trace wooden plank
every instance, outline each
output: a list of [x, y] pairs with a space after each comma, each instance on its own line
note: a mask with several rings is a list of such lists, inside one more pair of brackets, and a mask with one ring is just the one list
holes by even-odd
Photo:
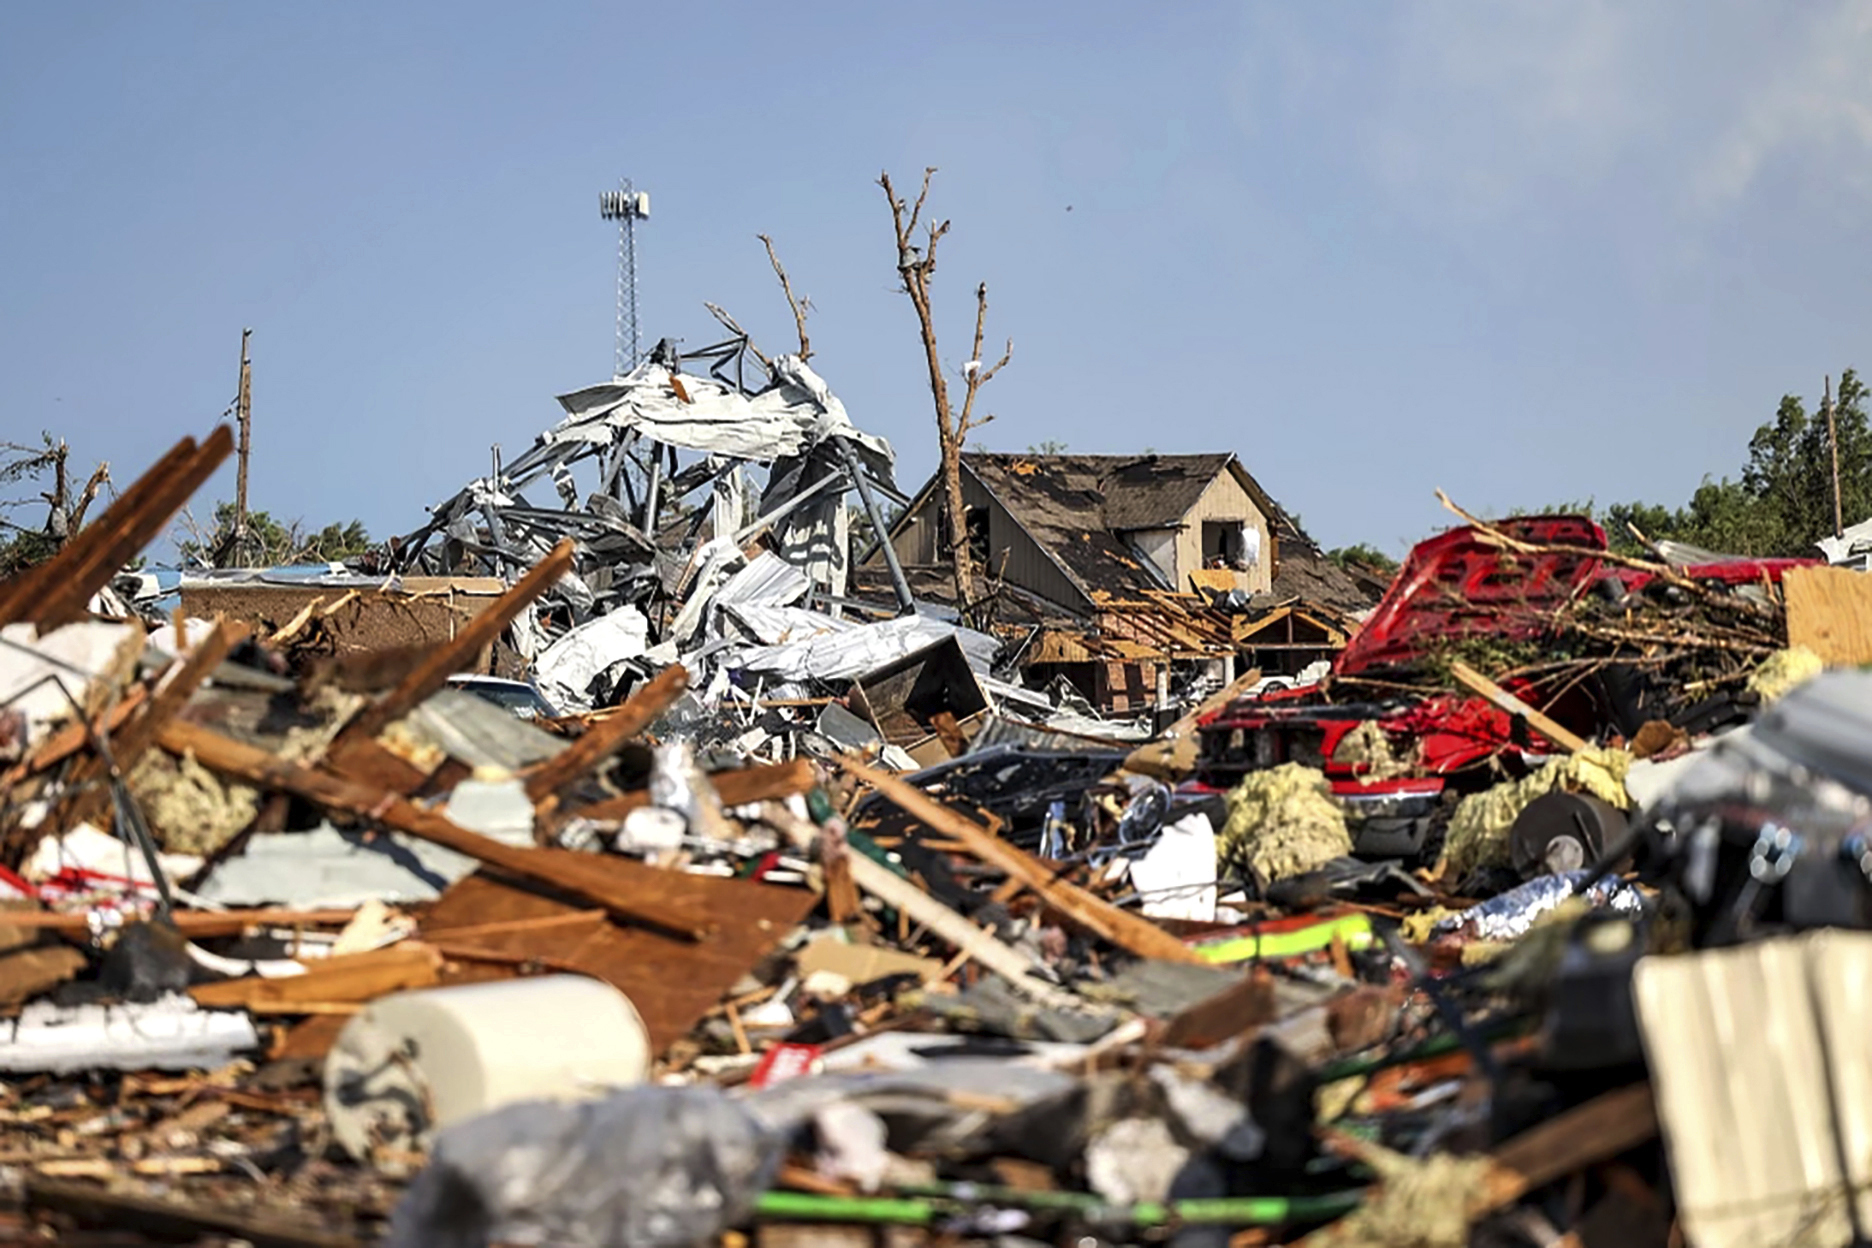
[[1612, 1158], [1655, 1137], [1659, 1128], [1651, 1086], [1638, 1084], [1607, 1093], [1564, 1112], [1516, 1136], [1493, 1152], [1491, 1173], [1485, 1185], [1484, 1206], [1474, 1211], [1479, 1214], [1506, 1206], [1532, 1190]]
[[251, 977], [195, 986], [187, 991], [198, 1004], [206, 1008], [247, 1009], [272, 1013], [291, 1013], [294, 1005], [366, 1002], [394, 992], [434, 985], [439, 982], [444, 959], [438, 950], [417, 942], [406, 942], [380, 950], [311, 962], [305, 975], [266, 978]]
[[1044, 864], [941, 804], [903, 780], [844, 757], [835, 760], [839, 766], [936, 831], [969, 845], [974, 856], [1006, 873], [1037, 893], [1050, 907], [1090, 931], [1138, 956], [1185, 963], [1202, 963], [1202, 958], [1184, 943], [1145, 918], [1123, 910], [1054, 875]]
[[1840, 568], [1814, 566], [1789, 569], [1783, 576], [1789, 646], [1804, 646], [1817, 654], [1828, 667], [1872, 665], [1872, 575]]
[[542, 762], [527, 774], [525, 782], [528, 796], [536, 803], [582, 776], [610, 756], [628, 739], [637, 735], [663, 715], [688, 689], [687, 669], [678, 662], [632, 693], [616, 713], [590, 726], [569, 748]]
[[97, 1185], [29, 1177], [25, 1181], [24, 1201], [29, 1206], [61, 1212], [90, 1225], [140, 1231], [170, 1239], [198, 1240], [211, 1231], [231, 1236], [260, 1248], [361, 1248], [361, 1241], [353, 1237], [305, 1227], [303, 1215], [287, 1217], [214, 1206], [190, 1204], [110, 1191]]
[[[1083, 1008], [1084, 1003], [1067, 990], [1036, 977], [1034, 961], [908, 881], [861, 854], [847, 854], [851, 880], [860, 889], [907, 916], [987, 970], [1002, 977], [1019, 992], [1041, 1004], [1055, 1008]], [[779, 803], [768, 803], [762, 809], [761, 820], [788, 837], [798, 849], [810, 848], [819, 833], [815, 824], [799, 819]]]
[[427, 651], [415, 667], [382, 698], [363, 708], [336, 736], [327, 756], [342, 763], [343, 755], [359, 741], [372, 738], [442, 687], [450, 676], [468, 667], [483, 647], [492, 643], [522, 610], [551, 588], [573, 567], [574, 545], [570, 538], [562, 540], [553, 551], [496, 601], [464, 625], [451, 641]]
[[104, 513], [71, 538], [54, 558], [0, 583], [0, 625], [29, 618], [26, 611], [41, 600], [47, 588], [74, 574], [111, 528], [146, 504], [160, 483], [192, 459], [198, 448], [193, 437], [185, 437], [113, 501]]
[[68, 570], [62, 570], [56, 580], [49, 575], [44, 583], [46, 594], [35, 603], [28, 603], [21, 617], [39, 623], [42, 632], [84, 618], [89, 601], [138, 553], [154, 541], [177, 511], [202, 486], [233, 450], [232, 434], [226, 425], [218, 427], [175, 472], [158, 478], [142, 506], [116, 517], [114, 505], [93, 526], [99, 533]]
[[[174, 911], [171, 915], [174, 925], [182, 934], [194, 937], [234, 936], [254, 927], [319, 927], [342, 926], [355, 915], [353, 910], [297, 910], [285, 908], [259, 908], [222, 911]], [[64, 933], [89, 933], [90, 916], [85, 913], [65, 913], [0, 909], [0, 929], [50, 931]]]
[[385, 826], [456, 851], [521, 878], [537, 881], [602, 907], [623, 920], [648, 925], [693, 941], [706, 936], [714, 924], [671, 911], [644, 889], [620, 890], [609, 884], [601, 874], [583, 868], [596, 855], [555, 856], [546, 851], [510, 846], [457, 826], [441, 813], [416, 805], [401, 796], [322, 770], [307, 767], [178, 719], [165, 726], [160, 743], [174, 754], [192, 754], [203, 766], [262, 787], [282, 789], [331, 808], [369, 817]]
[[[645, 1023], [652, 1049], [659, 1052], [683, 1037], [818, 904], [812, 891], [745, 880], [670, 872], [619, 856], [542, 848], [535, 853], [574, 860], [582, 871], [625, 893], [653, 892], [666, 906], [697, 921], [719, 919], [719, 929], [704, 942], [686, 942], [643, 927], [581, 921], [577, 927], [526, 925], [528, 920], [577, 916], [585, 906], [481, 872], [455, 884], [435, 903], [423, 923], [422, 940], [453, 946], [470, 929], [483, 932], [469, 939], [477, 952], [550, 959], [615, 986], [629, 998]], [[450, 966], [444, 977], [450, 983], [511, 976], [509, 967], [464, 963]], [[505, 931], [488, 931], [494, 925], [512, 925]]]
[[1567, 751], [1576, 753], [1593, 747], [1588, 742], [1509, 692], [1460, 660], [1451, 664], [1451, 672], [1456, 680], [1507, 714], [1521, 719], [1547, 739]]
[[0, 791], [5, 791], [22, 780], [50, 769], [89, 746], [93, 731], [103, 736], [115, 732], [133, 712], [143, 705], [149, 693], [145, 685], [135, 684], [122, 699], [91, 720], [89, 725], [81, 721], [66, 724], [45, 740], [37, 750], [0, 776]]

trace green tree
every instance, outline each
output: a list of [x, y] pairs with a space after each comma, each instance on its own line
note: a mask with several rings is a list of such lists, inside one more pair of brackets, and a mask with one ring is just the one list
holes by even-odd
[[1342, 568], [1359, 567], [1387, 575], [1395, 574], [1399, 566], [1398, 562], [1377, 548], [1365, 543], [1337, 548], [1325, 553], [1329, 561]]
[[[332, 523], [315, 532], [307, 532], [303, 521], [279, 522], [267, 511], [249, 511], [247, 519], [247, 554], [239, 561], [257, 566], [277, 566], [308, 562], [342, 561], [367, 553], [375, 546], [361, 522]], [[223, 501], [215, 505], [213, 526], [205, 531], [185, 513], [182, 525], [186, 535], [176, 541], [178, 555], [185, 564], [224, 566], [234, 561], [235, 511], [233, 502]]]

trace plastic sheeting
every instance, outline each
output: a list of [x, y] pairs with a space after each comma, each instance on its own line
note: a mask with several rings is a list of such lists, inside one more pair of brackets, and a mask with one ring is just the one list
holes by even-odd
[[483, 1248], [491, 1242], [590, 1246], [594, 1248], [668, 1248], [705, 1242], [744, 1219], [778, 1168], [784, 1149], [781, 1138], [716, 1088], [635, 1087], [618, 1092], [603, 1100], [576, 1104], [536, 1101], [514, 1105], [441, 1131], [428, 1168], [415, 1180], [392, 1217], [390, 1248]]

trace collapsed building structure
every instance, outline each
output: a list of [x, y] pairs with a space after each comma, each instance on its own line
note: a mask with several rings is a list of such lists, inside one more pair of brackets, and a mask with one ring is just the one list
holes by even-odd
[[[595, 1248], [701, 1243], [1288, 1243], [1410, 1246], [1849, 1244], [1863, 1239], [1867, 1125], [1861, 981], [1872, 971], [1872, 677], [1872, 631], [1872, 578], [1812, 561], [1744, 561], [1673, 548], [1626, 558], [1583, 516], [1476, 519], [1420, 543], [1374, 610], [1229, 457], [976, 457], [970, 470], [1000, 597], [976, 632], [948, 612], [921, 491], [881, 549], [851, 562], [840, 499], [892, 491], [889, 447], [858, 432], [813, 373], [734, 339], [697, 374], [667, 348], [627, 377], [564, 398], [565, 420], [443, 504], [396, 551], [397, 573], [251, 574], [184, 582], [179, 613], [125, 564], [231, 452], [227, 430], [182, 442], [44, 565], [0, 585], [0, 1237], [294, 1246], [550, 1243]], [[458, 682], [504, 660], [562, 703], [528, 722]], [[1160, 729], [1100, 717], [1084, 692], [1128, 712], [1169, 686], [1178, 716]], [[1242, 666], [1260, 655], [1292, 688]]]

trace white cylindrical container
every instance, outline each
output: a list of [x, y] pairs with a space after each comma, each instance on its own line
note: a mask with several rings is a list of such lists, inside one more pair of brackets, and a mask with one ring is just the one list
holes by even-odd
[[367, 1161], [378, 1149], [409, 1153], [427, 1147], [437, 1129], [511, 1103], [533, 1099], [576, 1099], [645, 1080], [652, 1058], [644, 1023], [627, 997], [603, 981], [578, 976], [556, 975], [393, 994], [370, 1004], [347, 1023], [326, 1061], [324, 1101], [335, 1140], [353, 1157]]

